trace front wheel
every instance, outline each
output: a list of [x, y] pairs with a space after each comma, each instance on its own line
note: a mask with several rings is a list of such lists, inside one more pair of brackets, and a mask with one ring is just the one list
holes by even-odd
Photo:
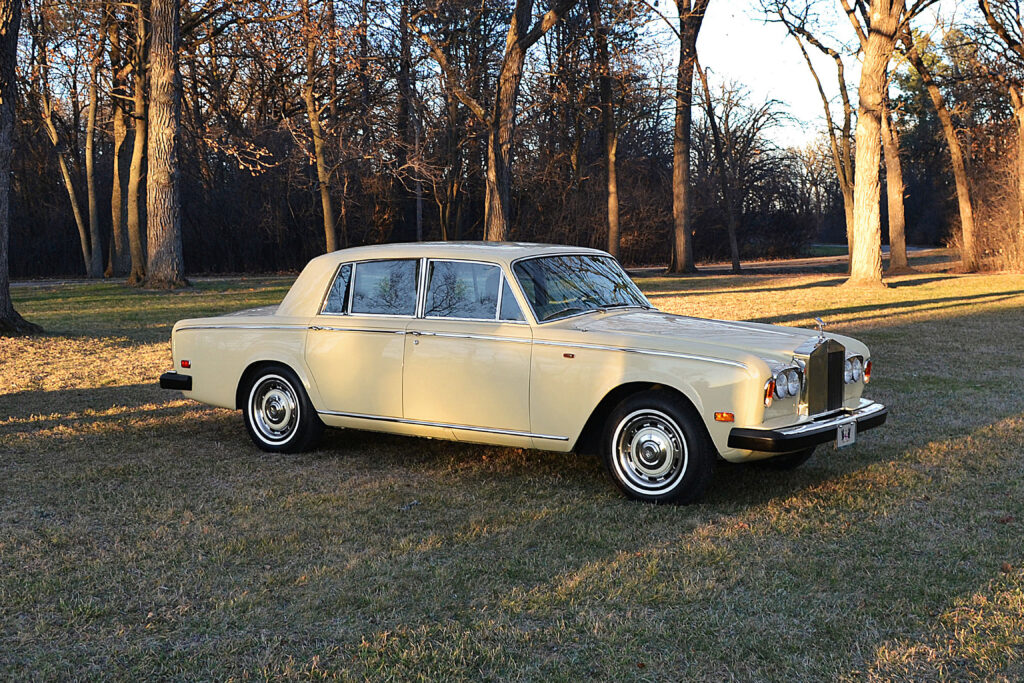
[[699, 417], [693, 409], [681, 399], [664, 391], [651, 390], [635, 394], [625, 399], [612, 411], [604, 431], [602, 449], [605, 466], [614, 481], [625, 494], [634, 499], [649, 502], [691, 503], [700, 498], [710, 482], [714, 458], [714, 448]]
[[243, 416], [247, 430], [254, 443], [263, 450], [273, 452], [296, 453], [309, 449], [319, 438], [323, 430], [323, 424], [309, 400], [298, 377], [287, 367], [274, 365], [261, 368], [252, 379], [248, 389], [246, 402], [243, 408]]

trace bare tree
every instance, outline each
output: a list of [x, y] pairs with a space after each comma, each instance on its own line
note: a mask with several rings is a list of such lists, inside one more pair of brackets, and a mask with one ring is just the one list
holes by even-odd
[[890, 258], [887, 274], [893, 275], [912, 271], [908, 264], [905, 233], [904, 183], [900, 150], [899, 134], [893, 123], [887, 99], [883, 104], [882, 129], [882, 137], [886, 177], [887, 203], [890, 252]]
[[89, 104], [87, 110], [85, 149], [86, 191], [89, 222], [90, 260], [88, 266], [89, 277], [101, 277], [103, 273], [103, 253], [100, 237], [100, 218], [95, 166], [95, 148], [96, 126], [99, 104], [99, 72], [103, 59], [105, 36], [102, 17], [98, 22], [98, 30], [93, 38], [93, 46], [91, 51], [89, 67]]
[[908, 26], [904, 30], [901, 37], [908, 58], [920, 76], [934, 106], [941, 125], [949, 149], [955, 182], [962, 230], [961, 255], [962, 268], [968, 272], [976, 270], [978, 265], [975, 243], [975, 223], [966, 164], [950, 111], [940, 89], [920, 53]]
[[330, 192], [330, 171], [326, 157], [326, 148], [325, 133], [320, 122], [321, 109], [318, 105], [314, 87], [317, 77], [317, 54], [316, 47], [322, 37], [318, 24], [314, 24], [308, 0], [299, 0], [301, 9], [303, 41], [305, 49], [305, 63], [306, 77], [302, 87], [302, 98], [305, 105], [313, 141], [315, 162], [323, 217], [326, 251], [331, 252], [337, 250], [337, 244], [334, 214]]
[[131, 265], [129, 284], [141, 284], [146, 277], [146, 255], [143, 243], [143, 213], [145, 209], [145, 198], [143, 194], [143, 177], [145, 173], [148, 124], [148, 107], [146, 65], [148, 58], [149, 34], [149, 0], [137, 0], [135, 11], [136, 30], [132, 60], [133, 84], [132, 106], [133, 142], [129, 171], [126, 205], [128, 235]]
[[10, 295], [9, 266], [11, 175], [11, 162], [13, 146], [14, 107], [16, 98], [15, 71], [18, 37], [21, 19], [21, 0], [0, 2], [0, 335], [23, 334], [40, 332], [41, 328], [23, 319], [14, 308]]
[[[805, 4], [797, 13], [786, 0], [775, 0], [763, 5], [767, 13], [774, 12], [796, 42], [815, 82], [823, 106], [827, 134], [834, 167], [843, 199], [845, 215], [848, 252], [853, 254], [854, 226], [854, 171], [852, 149], [852, 107], [845, 75], [843, 56], [838, 50], [825, 44], [813, 34], [808, 26], [809, 4]], [[804, 40], [834, 61], [843, 115], [841, 127], [834, 121], [829, 100], [813, 62], [804, 45]]]
[[[997, 46], [993, 46], [1004, 65], [1013, 67], [1019, 72], [1024, 66], [1024, 27], [1019, 0], [978, 0], [980, 8], [987, 24], [996, 37]], [[1017, 130], [1017, 158], [1016, 162], [1017, 198], [1017, 238], [1020, 250], [1024, 251], [1024, 85], [1019, 78], [1013, 78], [997, 70], [983, 67], [987, 76], [1005, 89], [1010, 99]]]
[[110, 276], [127, 274], [130, 265], [126, 231], [126, 197], [124, 183], [123, 145], [127, 137], [128, 125], [127, 103], [129, 99], [126, 78], [129, 66], [121, 47], [122, 29], [117, 4], [110, 0], [104, 5], [105, 21], [104, 25], [109, 45], [109, 58], [111, 85], [112, 149], [111, 228], [110, 255], [105, 275]]
[[675, 94], [675, 117], [673, 141], [673, 201], [674, 245], [669, 272], [682, 273], [695, 272], [692, 242], [690, 161], [692, 125], [693, 79], [696, 60], [696, 42], [710, 0], [676, 0], [678, 15], [679, 58]]
[[871, 0], [870, 6], [857, 2], [860, 15], [851, 6], [849, 0], [840, 0], [854, 28], [864, 53], [859, 89], [859, 98], [856, 134], [856, 158], [857, 180], [854, 193], [854, 248], [850, 258], [850, 277], [846, 283], [860, 285], [882, 285], [880, 212], [879, 208], [880, 186], [877, 170], [881, 160], [880, 138], [887, 69], [901, 26], [905, 5], [905, 0]]
[[560, 20], [563, 15], [576, 4], [576, 0], [556, 0], [538, 21], [533, 22], [534, 0], [516, 0], [507, 34], [505, 49], [498, 76], [490, 112], [464, 88], [464, 80], [456, 71], [436, 41], [416, 26], [416, 22], [424, 12], [414, 15], [409, 25], [428, 45], [431, 55], [445, 73], [447, 85], [486, 129], [487, 143], [487, 157], [484, 228], [485, 240], [504, 241], [509, 235], [512, 148], [516, 123], [517, 103], [527, 51]]
[[182, 252], [180, 194], [179, 144], [181, 83], [178, 59], [180, 43], [180, 17], [178, 0], [153, 0], [151, 10], [152, 42], [149, 58], [149, 73], [151, 96], [148, 119], [147, 242], [147, 270], [146, 285], [151, 287], [172, 288], [185, 286]]
[[613, 256], [618, 257], [620, 241], [618, 183], [616, 159], [618, 140], [618, 132], [616, 127], [610, 54], [608, 42], [608, 29], [605, 25], [602, 16], [601, 0], [587, 0], [594, 36], [602, 118], [602, 133], [604, 140], [607, 181], [607, 250]]

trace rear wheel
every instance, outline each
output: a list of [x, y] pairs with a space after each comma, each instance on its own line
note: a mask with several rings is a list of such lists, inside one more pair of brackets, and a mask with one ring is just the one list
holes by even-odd
[[626, 398], [611, 412], [603, 434], [602, 452], [606, 469], [620, 489], [630, 498], [648, 502], [690, 503], [701, 497], [710, 481], [714, 459], [714, 448], [699, 417], [693, 409], [681, 399], [664, 391], [651, 390], [638, 393]]
[[292, 370], [283, 366], [275, 365], [261, 368], [252, 379], [247, 392], [247, 399], [243, 409], [243, 416], [247, 430], [254, 443], [264, 451], [294, 453], [306, 450], [313, 446], [322, 433], [323, 425], [307, 396], [301, 382]]

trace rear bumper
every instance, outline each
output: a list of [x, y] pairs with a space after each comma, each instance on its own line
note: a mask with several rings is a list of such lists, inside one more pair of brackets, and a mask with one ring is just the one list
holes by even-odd
[[753, 428], [735, 428], [730, 431], [728, 446], [732, 448], [773, 453], [783, 453], [797, 451], [830, 441], [835, 440], [838, 426], [856, 421], [858, 434], [883, 424], [887, 418], [888, 410], [884, 405], [865, 399], [861, 399], [860, 405], [854, 410], [846, 409], [818, 417], [808, 422], [773, 429]]
[[159, 384], [161, 388], [166, 389], [185, 391], [192, 391], [192, 377], [174, 372], [167, 372], [160, 376]]

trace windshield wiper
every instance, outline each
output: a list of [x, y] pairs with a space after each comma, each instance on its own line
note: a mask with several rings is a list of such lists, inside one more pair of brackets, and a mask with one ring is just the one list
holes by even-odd
[[546, 315], [542, 318], [542, 322], [549, 321], [557, 317], [561, 317], [565, 314], [570, 314], [574, 312], [588, 312], [596, 309], [570, 306], [550, 313]]

